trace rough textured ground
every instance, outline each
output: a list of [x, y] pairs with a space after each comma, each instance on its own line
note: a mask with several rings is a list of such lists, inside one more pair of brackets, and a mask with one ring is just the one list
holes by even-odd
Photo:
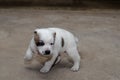
[[[120, 80], [120, 11], [118, 10], [91, 10], [81, 11], [59, 10], [46, 10], [32, 9], [26, 8], [28, 9], [0, 9], [0, 80]], [[81, 62], [81, 67], [79, 71], [78, 72], [74, 72], [70, 71], [70, 66], [71, 68], [72, 64], [68, 62], [66, 58], [63, 55], [63, 58], [61, 62], [52, 69], [49, 73], [45, 74], [40, 73], [39, 70], [39, 65], [38, 63], [34, 63], [27, 67], [24, 65], [23, 58], [28, 45], [33, 33], [33, 31], [37, 26], [44, 27], [48, 27], [50, 26], [63, 28], [68, 30], [74, 33], [80, 40], [79, 46], [81, 57], [82, 57]]]

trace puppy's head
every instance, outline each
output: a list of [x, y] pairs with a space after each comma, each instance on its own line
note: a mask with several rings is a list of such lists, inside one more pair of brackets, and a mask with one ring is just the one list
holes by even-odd
[[34, 38], [35, 44], [39, 52], [39, 54], [46, 55], [52, 55], [55, 42], [56, 33], [53, 31], [46, 29], [36, 29], [34, 32]]

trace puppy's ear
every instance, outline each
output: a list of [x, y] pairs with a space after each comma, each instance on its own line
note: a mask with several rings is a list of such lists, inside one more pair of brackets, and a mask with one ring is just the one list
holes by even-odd
[[29, 50], [30, 49], [32, 53], [38, 53], [38, 51], [36, 45], [39, 41], [39, 36], [37, 30], [35, 30], [34, 32], [33, 41], [32, 39], [29, 46]]
[[37, 31], [34, 31], [34, 34], [37, 34]]
[[54, 39], [56, 36], [56, 32], [54, 32], [53, 35]]
[[39, 36], [37, 31], [34, 31], [34, 37], [35, 43], [39, 42]]
[[56, 32], [53, 33], [54, 43], [55, 43], [56, 36]]

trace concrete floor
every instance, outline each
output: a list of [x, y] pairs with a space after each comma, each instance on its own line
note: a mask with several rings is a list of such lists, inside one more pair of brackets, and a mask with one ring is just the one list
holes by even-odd
[[[86, 10], [82, 11], [60, 10], [42, 10], [36, 9], [29, 8], [25, 9], [0, 9], [0, 80], [120, 80], [120, 10]], [[80, 39], [79, 47], [80, 51], [80, 54], [82, 58], [81, 61], [81, 67], [79, 71], [78, 72], [74, 72], [70, 71], [70, 67], [73, 65], [67, 61], [66, 57], [63, 56], [63, 57], [62, 61], [53, 68], [49, 73], [45, 74], [40, 73], [39, 71], [40, 67], [38, 63], [34, 63], [28, 66], [24, 65], [23, 57], [24, 57], [26, 49], [27, 49], [29, 42], [32, 36], [34, 28], [41, 26], [40, 27], [50, 27], [50, 26], [63, 28], [72, 32]]]

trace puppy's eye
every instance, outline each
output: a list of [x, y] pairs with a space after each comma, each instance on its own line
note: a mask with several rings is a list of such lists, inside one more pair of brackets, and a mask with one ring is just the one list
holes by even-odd
[[50, 43], [50, 45], [54, 45], [54, 43]]
[[42, 41], [39, 42], [35, 45], [40, 46], [44, 46], [46, 44]]

